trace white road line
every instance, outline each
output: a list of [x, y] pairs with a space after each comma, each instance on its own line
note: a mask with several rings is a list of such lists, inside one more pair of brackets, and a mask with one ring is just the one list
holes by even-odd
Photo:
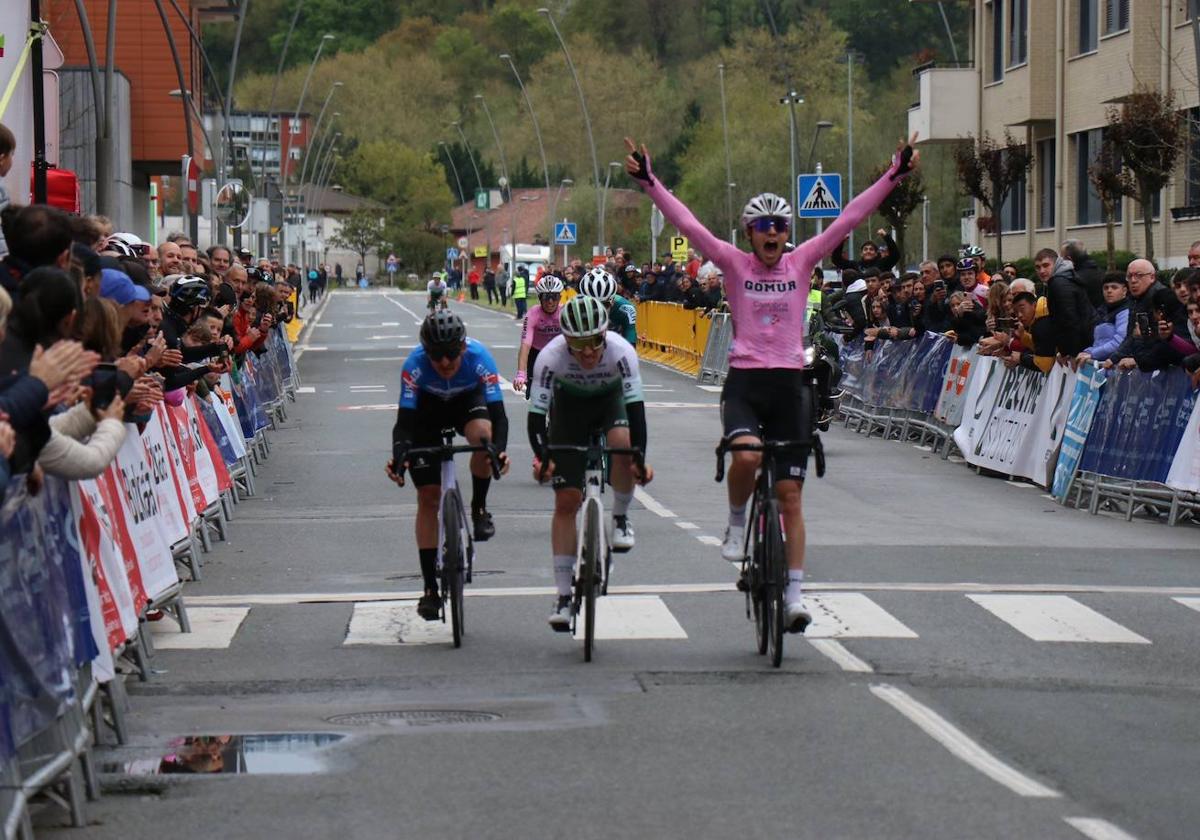
[[681, 409], [707, 409], [714, 410], [718, 408], [717, 404], [709, 403], [681, 402], [651, 402], [647, 401], [644, 405], [648, 408]]
[[385, 294], [384, 299], [392, 303], [413, 317], [415, 324], [421, 324], [423, 321], [423, 317], [414, 312], [392, 297]]
[[427, 622], [418, 615], [415, 604], [394, 603], [355, 603], [353, 612], [343, 644], [345, 646], [369, 645], [386, 646], [446, 644], [453, 643], [452, 630], [449, 624], [441, 621]]
[[349, 387], [351, 391], [373, 391], [386, 389], [389, 386], [383, 385], [350, 385]]
[[634, 494], [636, 499], [648, 510], [657, 515], [663, 518], [676, 518], [675, 514], [657, 501], [646, 491], [640, 486], [635, 486]]
[[315, 387], [311, 386], [301, 386], [296, 389], [296, 394], [312, 394], [316, 392]]
[[805, 599], [813, 616], [813, 621], [805, 632], [806, 637], [818, 639], [831, 638], [918, 638], [917, 634], [865, 595], [858, 593], [831, 593], [815, 595], [810, 592]]
[[333, 328], [334, 326], [333, 324], [323, 323], [321, 324], [314, 324], [313, 327], [316, 328]]
[[723, 389], [723, 386], [701, 384], [697, 386], [699, 389], [713, 393], [721, 393]]
[[187, 613], [191, 626], [191, 633], [182, 633], [178, 625], [168, 612], [161, 621], [147, 622], [154, 637], [153, 644], [156, 649], [175, 650], [224, 649], [229, 648], [235, 635], [250, 611], [249, 607], [196, 607], [189, 603]]
[[856, 673], [874, 673], [874, 668], [868, 663], [851, 653], [840, 643], [831, 639], [812, 638], [807, 640], [812, 647], [835, 663], [844, 671]]
[[[668, 639], [687, 639], [686, 633], [659, 596], [629, 596], [615, 597], [611, 596], [597, 600], [595, 639], [600, 640]], [[583, 630], [583, 621], [579, 620], [576, 636]]]
[[1036, 641], [1105, 643], [1150, 644], [1150, 641], [1066, 595], [1029, 595], [992, 594], [988, 595], [968, 595], [969, 598], [1026, 636]]
[[1175, 597], [1173, 600], [1182, 605], [1197, 611], [1200, 611], [1200, 597]]
[[1059, 798], [1061, 794], [1022, 773], [994, 756], [950, 722], [900, 689], [887, 684], [879, 684], [870, 686], [871, 692], [910, 720], [955, 756], [977, 770], [1020, 796], [1042, 798]]
[[387, 404], [348, 405], [338, 406], [337, 411], [378, 411], [395, 410], [397, 405], [389, 403]]
[[723, 543], [722, 539], [711, 535], [697, 535], [697, 539], [702, 543], [706, 545], [720, 547]]
[[329, 347], [323, 346], [304, 346], [295, 352], [295, 358], [298, 359], [306, 352], [320, 352], [327, 351]]
[[699, 526], [694, 523], [690, 522], [682, 521], [676, 521], [674, 524], [678, 527], [684, 530], [699, 530]]
[[322, 317], [330, 299], [328, 296], [325, 296], [309, 320], [307, 330], [302, 329], [303, 338], [294, 353], [294, 359], [298, 362], [306, 350], [323, 350], [326, 348], [313, 348], [309, 346], [313, 330], [319, 326]]
[[1104, 819], [1083, 817], [1068, 817], [1063, 820], [1069, 825], [1091, 840], [1136, 840], [1134, 836]]

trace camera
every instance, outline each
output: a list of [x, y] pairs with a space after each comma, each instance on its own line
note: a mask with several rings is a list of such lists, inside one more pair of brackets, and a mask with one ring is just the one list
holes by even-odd
[[1154, 334], [1151, 328], [1151, 314], [1147, 312], [1138, 312], [1136, 315], [1136, 322], [1142, 338], [1147, 340]]
[[120, 390], [119, 372], [115, 364], [109, 363], [102, 363], [97, 366], [90, 375], [83, 380], [82, 384], [91, 388], [92, 392], [91, 407], [95, 410], [102, 410], [108, 408]]

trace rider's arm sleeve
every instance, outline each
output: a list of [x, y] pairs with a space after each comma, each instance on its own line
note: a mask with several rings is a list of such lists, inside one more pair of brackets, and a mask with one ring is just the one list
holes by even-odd
[[504, 452], [507, 446], [509, 430], [509, 423], [503, 402], [492, 402], [487, 405], [492, 425], [492, 442], [498, 451]]
[[645, 455], [647, 444], [647, 428], [644, 402], [638, 401], [625, 405], [630, 428], [631, 446], [641, 450]]
[[844, 206], [843, 211], [824, 232], [802, 243], [791, 256], [795, 259], [797, 254], [804, 252], [806, 259], [814, 263], [833, 251], [851, 232], [876, 210], [897, 184], [900, 179], [892, 177], [898, 167], [899, 161], [898, 156], [885, 173], [870, 187]]
[[541, 453], [547, 442], [546, 433], [546, 415], [530, 411], [527, 416], [527, 431], [529, 442], [535, 457], [541, 457]]
[[393, 449], [393, 456], [398, 466], [403, 461], [405, 453], [411, 447], [416, 420], [416, 409], [399, 408], [392, 433]]
[[678, 228], [700, 252], [719, 266], [726, 265], [731, 261], [739, 258], [742, 252], [735, 246], [715, 236], [697, 220], [690, 210], [663, 185], [661, 181], [655, 179], [651, 184], [639, 182], [647, 194], [662, 212], [666, 219]]

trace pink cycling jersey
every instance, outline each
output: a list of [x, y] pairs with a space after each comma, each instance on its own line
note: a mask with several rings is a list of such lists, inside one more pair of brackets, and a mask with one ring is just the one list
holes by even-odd
[[522, 345], [539, 351], [561, 332], [559, 310], [547, 314], [539, 304], [528, 311], [523, 322], [521, 341]]
[[899, 161], [894, 160], [892, 166], [877, 182], [846, 205], [842, 212], [824, 232], [798, 245], [794, 251], [784, 255], [773, 268], [768, 268], [754, 255], [716, 237], [699, 222], [682, 202], [673, 195], [656, 178], [649, 184], [642, 182], [643, 188], [669, 221], [707, 258], [723, 271], [725, 291], [733, 323], [733, 340], [730, 352], [730, 366], [736, 368], [775, 368], [800, 369], [804, 367], [803, 339], [808, 298], [813, 268], [880, 205], [898, 182], [893, 176]]

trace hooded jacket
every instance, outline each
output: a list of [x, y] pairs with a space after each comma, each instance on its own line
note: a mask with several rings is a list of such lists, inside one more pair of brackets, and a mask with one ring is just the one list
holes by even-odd
[[1058, 352], [1070, 356], [1074, 356], [1086, 349], [1093, 341], [1093, 308], [1083, 281], [1079, 279], [1071, 262], [1060, 257], [1056, 262], [1048, 284], [1046, 297], [1050, 320], [1054, 330], [1055, 347]]
[[1095, 310], [1095, 322], [1092, 345], [1084, 350], [1096, 361], [1103, 361], [1109, 359], [1123, 342], [1128, 331], [1129, 317], [1129, 304], [1127, 299], [1123, 299], [1115, 305], [1103, 304]]
[[867, 285], [865, 280], [859, 279], [849, 285], [844, 298], [845, 304], [843, 308], [852, 321], [854, 330], [850, 337], [854, 337], [860, 335], [870, 323], [869, 311], [866, 299]]

